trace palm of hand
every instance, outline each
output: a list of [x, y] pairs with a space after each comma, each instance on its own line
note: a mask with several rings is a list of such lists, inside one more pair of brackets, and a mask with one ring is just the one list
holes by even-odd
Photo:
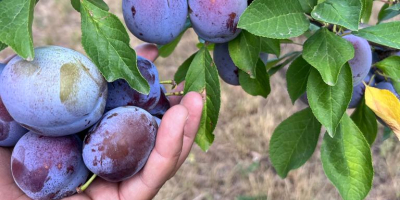
[[[201, 95], [194, 92], [190, 92], [181, 99], [180, 97], [174, 97], [170, 98], [172, 107], [165, 113], [157, 134], [156, 144], [144, 168], [137, 174], [125, 181], [118, 183], [113, 183], [105, 181], [101, 178], [97, 178], [84, 193], [79, 194], [66, 198], [67, 200], [104, 199], [119, 199], [123, 200], [134, 199], [150, 199], [155, 196], [163, 184], [172, 177], [184, 162], [190, 151], [198, 129], [202, 112], [203, 102]], [[14, 182], [10, 169], [11, 155], [11, 148], [0, 148], [0, 187], [0, 194], [2, 194], [2, 199], [24, 200], [30, 198], [23, 193]], [[139, 55], [150, 57], [149, 59], [154, 60], [157, 56], [153, 49], [149, 49], [145, 45], [145, 49], [140, 47], [136, 49]], [[177, 89], [182, 89], [183, 85], [179, 85]]]

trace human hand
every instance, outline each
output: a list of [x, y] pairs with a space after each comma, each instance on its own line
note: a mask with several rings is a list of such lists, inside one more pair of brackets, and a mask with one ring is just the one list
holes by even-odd
[[[181, 166], [187, 157], [190, 151], [198, 129], [202, 112], [203, 102], [201, 95], [194, 92], [190, 92], [182, 98], [176, 97], [171, 98], [171, 108], [165, 113], [158, 131], [155, 146], [144, 168], [138, 173], [129, 179], [119, 183], [108, 182], [100, 178], [96, 179], [83, 193], [74, 195], [64, 199], [71, 200], [81, 200], [92, 199], [96, 200], [107, 199], [119, 199], [123, 200], [134, 199], [150, 199], [154, 197], [166, 181], [172, 177]], [[22, 200], [29, 199], [17, 186], [14, 182], [10, 169], [11, 153], [11, 149], [5, 148], [0, 148], [0, 184], [0, 193], [3, 199], [13, 199]], [[153, 45], [147, 44], [136, 47], [137, 54], [154, 61], [158, 55], [157, 47]], [[183, 87], [182, 83], [178, 88], [178, 89]]]

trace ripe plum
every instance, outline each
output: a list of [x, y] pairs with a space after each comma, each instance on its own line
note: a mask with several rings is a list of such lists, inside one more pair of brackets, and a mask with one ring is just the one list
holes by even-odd
[[86, 57], [78, 52], [66, 48], [54, 46], [46, 46], [35, 49], [35, 59], [31, 62], [23, 60], [20, 56], [14, 57], [6, 66], [0, 76], [0, 94], [4, 104], [11, 116], [16, 121], [22, 126], [38, 134], [48, 136], [60, 136], [74, 134], [94, 124], [103, 114], [107, 95], [107, 85], [105, 80], [96, 66]]
[[171, 107], [170, 104], [169, 100], [165, 94], [166, 92], [165, 87], [162, 85], [161, 84], [160, 91], [160, 97], [157, 103], [153, 109], [149, 110], [149, 113], [155, 116], [157, 116], [162, 117], [169, 108]]
[[188, 5], [187, 0], [176, 0], [172, 1], [168, 0], [122, 0], [122, 9], [125, 22], [129, 30], [138, 38], [149, 43], [166, 44], [171, 42], [183, 31], [186, 21], [188, 13]]
[[368, 74], [370, 70], [372, 63], [372, 55], [371, 48], [368, 42], [368, 41], [363, 38], [355, 36], [350, 34], [351, 35], [347, 35], [343, 36], [343, 38], [352, 43], [353, 46], [355, 50], [355, 54], [353, 58], [349, 62], [349, 63], [351, 67], [353, 79], [353, 86], [355, 86], [362, 82], [362, 81]]
[[106, 111], [108, 111], [121, 106], [135, 106], [140, 107], [146, 110], [150, 110], [155, 107], [160, 98], [160, 86], [157, 68], [152, 62], [142, 57], [138, 56], [137, 59], [137, 65], [140, 72], [143, 76], [148, 82], [150, 86], [150, 92], [148, 95], [142, 94], [135, 90], [130, 87], [128, 83], [124, 80], [120, 79], [108, 84], [108, 97], [106, 105]]
[[198, 36], [205, 40], [209, 42], [216, 43], [225, 43], [233, 39], [240, 33], [240, 29], [237, 29], [238, 22], [241, 15], [247, 7], [247, 0], [205, 0], [201, 1], [197, 0], [189, 0], [189, 14], [192, 25], [194, 29]]
[[142, 169], [146, 162], [155, 144], [156, 135], [158, 128], [156, 121], [148, 112], [140, 108], [132, 106], [125, 106], [116, 108], [106, 113], [103, 117], [89, 132], [84, 140], [83, 153], [83, 158], [86, 166], [94, 173], [108, 181], [117, 182], [124, 180], [132, 176]]
[[84, 184], [88, 176], [89, 172], [83, 163], [81, 151], [82, 147], [82, 141], [76, 135], [72, 135], [60, 137], [54, 137], [40, 136], [32, 132], [28, 132], [17, 143], [13, 151], [11, 161], [11, 171], [16, 184], [26, 195], [33, 199], [60, 199], [64, 197], [70, 196], [76, 193], [76, 187]]
[[215, 64], [216, 64], [220, 77], [227, 83], [233, 85], [240, 85], [239, 80], [239, 70], [235, 64], [234, 63], [230, 56], [228, 47], [228, 43], [223, 43], [221, 44], [216, 44], [214, 50], [213, 55]]

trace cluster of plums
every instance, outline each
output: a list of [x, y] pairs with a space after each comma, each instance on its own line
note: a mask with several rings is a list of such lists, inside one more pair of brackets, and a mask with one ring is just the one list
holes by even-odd
[[[214, 53], [214, 60], [219, 72], [220, 77], [226, 82], [233, 85], [239, 85], [239, 80], [238, 78], [239, 70], [233, 62], [229, 55], [228, 46], [228, 42], [232, 40], [238, 36], [241, 30], [236, 27], [240, 17], [247, 7], [253, 1], [239, 0], [216, 1], [181, 0], [171, 1], [151, 1], [123, 0], [122, 6], [124, 19], [127, 26], [133, 35], [146, 42], [162, 45], [172, 42], [176, 38], [184, 31], [188, 16], [194, 30], [200, 38], [207, 42], [216, 43]], [[259, 56], [266, 64], [268, 55], [262, 52]]]
[[138, 67], [142, 75], [146, 78], [150, 85], [150, 93], [145, 95], [131, 89], [126, 81], [120, 80], [111, 83], [107, 83], [98, 69], [88, 58], [78, 52], [58, 46], [46, 46], [35, 49], [35, 59], [30, 62], [16, 56], [5, 65], [1, 64], [0, 87], [0, 146], [7, 147], [14, 147], [11, 160], [11, 170], [15, 182], [26, 195], [33, 199], [58, 199], [74, 194], [77, 188], [87, 180], [90, 171], [106, 180], [114, 182], [122, 181], [136, 174], [145, 164], [155, 143], [158, 124], [154, 115], [161, 117], [170, 106], [169, 102], [159, 81], [157, 69], [153, 63], [143, 57], [138, 57]]
[[212, 43], [225, 43], [235, 38], [240, 32], [237, 26], [240, 17], [249, 4], [246, 0], [203, 1], [195, 0], [154, 1], [123, 0], [122, 5], [123, 14], [127, 27], [136, 37], [144, 41], [161, 45], [169, 43], [179, 36], [184, 29], [188, 16], [194, 30], [200, 38]]

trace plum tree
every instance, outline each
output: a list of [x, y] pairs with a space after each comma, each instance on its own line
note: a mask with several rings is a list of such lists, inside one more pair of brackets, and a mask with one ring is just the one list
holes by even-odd
[[109, 111], [103, 117], [89, 132], [84, 140], [83, 153], [83, 158], [85, 163], [89, 170], [108, 181], [117, 182], [127, 179], [137, 173], [145, 164], [155, 144], [156, 135], [158, 126], [153, 116], [146, 111], [140, 108], [132, 106], [119, 107]]
[[209, 42], [218, 43], [224, 43], [229, 41], [233, 39], [240, 33], [240, 29], [237, 29], [239, 18], [244, 11], [247, 7], [247, 0], [226, 0], [222, 1], [208, 0], [201, 1], [195, 0], [189, 0], [189, 14], [192, 25], [194, 29], [198, 36], [205, 40]]
[[82, 141], [76, 135], [72, 135], [60, 137], [52, 137], [40, 136], [30, 131], [21, 138], [16, 145], [13, 151], [11, 159], [11, 169], [13, 178], [20, 189], [28, 196], [33, 199], [60, 199], [64, 197], [70, 196], [76, 193], [76, 188], [84, 183], [88, 176], [89, 172], [82, 160]]
[[356, 36], [349, 34], [351, 35], [347, 35], [343, 36], [343, 38], [352, 43], [353, 47], [354, 47], [355, 51], [354, 57], [349, 61], [349, 63], [351, 67], [353, 79], [353, 86], [355, 86], [362, 82], [362, 81], [368, 74], [370, 70], [372, 63], [372, 55], [371, 48], [368, 42], [368, 41], [363, 38]]
[[149, 111], [155, 107], [159, 101], [160, 97], [161, 89], [158, 73], [156, 66], [150, 61], [142, 57], [138, 56], [137, 59], [137, 65], [140, 72], [148, 82], [150, 86], [150, 92], [146, 95], [139, 92], [131, 88], [128, 83], [124, 80], [120, 79], [110, 83], [108, 83], [108, 96], [106, 106], [106, 111], [122, 106], [137, 106]]
[[188, 7], [187, 0], [176, 0], [172, 1], [166, 0], [122, 0], [122, 9], [125, 22], [129, 30], [138, 38], [149, 43], [166, 44], [172, 41], [183, 31], [188, 13]]
[[31, 62], [23, 60], [19, 55], [15, 57], [7, 64], [0, 77], [0, 94], [5, 106], [14, 120], [20, 124], [25, 128], [39, 134], [47, 136], [62, 136], [76, 133], [89, 127], [95, 123], [103, 114], [107, 95], [107, 85], [105, 80], [98, 69], [90, 60], [80, 53], [70, 49], [56, 46], [46, 46], [35, 49], [35, 59]]

